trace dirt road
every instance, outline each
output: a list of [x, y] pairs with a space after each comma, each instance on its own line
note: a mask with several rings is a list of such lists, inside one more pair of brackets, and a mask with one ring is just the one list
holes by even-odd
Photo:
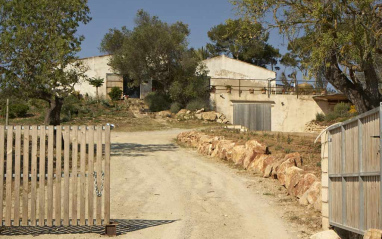
[[[265, 196], [248, 187], [251, 182], [250, 178], [234, 173], [232, 169], [221, 163], [201, 156], [189, 149], [180, 148], [172, 141], [180, 131], [179, 130], [133, 133], [126, 133], [112, 132], [112, 150], [111, 179], [112, 203], [111, 210], [113, 219], [128, 219], [130, 225], [129, 232], [118, 237], [121, 238], [167, 238], [207, 238], [211, 239], [232, 238], [298, 238], [295, 234], [283, 220]], [[41, 235], [37, 238], [97, 238], [101, 236], [94, 234], [84, 234], [80, 235]], [[32, 236], [23, 236], [19, 238], [32, 238]]]

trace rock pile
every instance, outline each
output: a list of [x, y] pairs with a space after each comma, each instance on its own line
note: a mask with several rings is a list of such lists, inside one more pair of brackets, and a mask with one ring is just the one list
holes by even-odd
[[[211, 122], [215, 122], [223, 124], [228, 124], [229, 122], [224, 114], [219, 113], [214, 111], [211, 111], [205, 112], [203, 108], [194, 112], [185, 109], [181, 109], [175, 116], [176, 119], [180, 120], [184, 120], [197, 119]], [[164, 112], [160, 112], [156, 115], [163, 117], [162, 115], [164, 114], [168, 115], [169, 110]], [[171, 116], [166, 116], [169, 117]]]
[[268, 148], [264, 145], [255, 140], [249, 140], [243, 145], [231, 140], [226, 140], [222, 137], [212, 136], [207, 135], [200, 132], [192, 131], [179, 134], [177, 138], [178, 142], [187, 146], [197, 149], [198, 152], [204, 155], [218, 158], [229, 161], [241, 166], [250, 171], [261, 173], [266, 178], [273, 178], [278, 180], [287, 190], [289, 194], [298, 198], [300, 203], [304, 205], [309, 205], [320, 212], [321, 209], [321, 182], [316, 176], [301, 169], [302, 163], [302, 159], [299, 153], [293, 153], [285, 155], [273, 155], [269, 154]]
[[322, 126], [318, 124], [314, 121], [310, 121], [312, 122], [307, 123], [305, 127], [305, 132], [319, 133], [323, 131], [326, 127], [327, 126]]

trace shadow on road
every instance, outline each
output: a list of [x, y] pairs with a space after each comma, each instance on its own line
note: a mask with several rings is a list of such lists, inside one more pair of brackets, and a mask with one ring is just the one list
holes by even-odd
[[147, 153], [151, 153], [159, 151], [173, 151], [177, 149], [178, 148], [176, 145], [172, 144], [144, 144], [122, 143], [116, 143], [111, 145], [111, 156], [120, 156], [139, 157], [146, 156]]
[[[0, 230], [0, 235], [15, 236], [27, 235], [31, 235], [36, 236], [46, 234], [58, 235], [67, 234], [85, 234], [92, 233], [96, 234], [105, 235], [105, 226], [74, 226], [62, 227], [64, 226], [56, 227], [32, 227], [2, 227]], [[116, 219], [111, 221], [118, 222], [117, 229], [117, 235], [123, 235], [127, 233], [144, 229], [163, 225], [172, 223], [178, 220], [134, 220], [120, 219]]]

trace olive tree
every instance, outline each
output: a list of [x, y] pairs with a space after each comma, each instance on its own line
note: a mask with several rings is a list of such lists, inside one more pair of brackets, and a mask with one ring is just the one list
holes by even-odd
[[76, 33], [80, 23], [86, 24], [91, 20], [87, 0], [57, 0], [53, 1], [47, 0], [20, 0], [16, 1], [8, 0], [0, 0], [0, 76], [1, 82], [0, 86], [5, 91], [11, 92], [15, 95], [20, 94], [29, 99], [40, 99], [46, 101], [49, 105], [45, 118], [45, 124], [56, 125], [60, 124], [60, 113], [65, 98], [74, 91], [74, 85], [84, 78], [85, 67], [78, 61], [76, 55], [80, 50], [80, 45], [84, 38]]

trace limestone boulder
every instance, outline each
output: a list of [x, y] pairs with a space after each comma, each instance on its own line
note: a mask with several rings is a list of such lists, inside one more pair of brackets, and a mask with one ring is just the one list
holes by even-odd
[[323, 231], [318, 233], [311, 236], [310, 239], [341, 239], [335, 231], [331, 230], [326, 230], [328, 231]]
[[233, 150], [235, 143], [233, 141], [229, 140], [225, 140], [220, 144], [219, 157], [221, 159], [230, 161], [231, 159], [232, 161]]
[[302, 176], [303, 172], [303, 170], [297, 167], [293, 166], [288, 168], [285, 171], [285, 186], [287, 189], [288, 193], [294, 196], [295, 196], [295, 189], [299, 182]]
[[206, 110], [203, 108], [199, 110], [197, 110], [195, 114], [200, 114]]
[[247, 149], [252, 150], [257, 154], [266, 154], [267, 152], [267, 147], [256, 140], [250, 140], [245, 143], [246, 150]]
[[277, 179], [278, 179], [281, 185], [285, 185], [285, 177], [286, 169], [294, 166], [297, 167], [301, 167], [302, 165], [302, 159], [299, 153], [296, 152], [296, 153], [289, 154], [285, 156], [284, 161], [278, 166], [276, 168]]
[[208, 121], [215, 121], [217, 119], [216, 112], [210, 111], [212, 112], [206, 112], [202, 113], [202, 119]]
[[232, 162], [236, 164], [237, 165], [242, 165], [244, 160], [246, 156], [246, 150], [244, 145], [237, 145], [233, 147], [232, 152]]
[[197, 151], [202, 154], [204, 155], [208, 155], [209, 150], [210, 152], [210, 147], [214, 138], [215, 137], [204, 135], [202, 137], [201, 135], [199, 142]]
[[170, 118], [172, 115], [170, 111], [161, 111], [157, 113], [157, 116], [163, 118]]
[[196, 119], [202, 120], [202, 114], [200, 113], [198, 113], [194, 115]]
[[363, 238], [366, 239], [381, 239], [382, 237], [382, 230], [376, 229], [369, 229], [365, 234]]
[[299, 199], [299, 203], [303, 205], [305, 205], [312, 204], [317, 211], [320, 211], [321, 207], [321, 186], [321, 182], [315, 181], [312, 185]]
[[267, 147], [256, 140], [250, 140], [246, 142], [245, 146], [247, 153], [246, 151], [246, 156], [244, 160], [243, 161], [243, 167], [246, 169], [248, 169], [253, 160], [256, 158], [261, 160], [262, 158], [258, 157], [267, 153]]
[[299, 182], [293, 195], [294, 195], [299, 198], [316, 182], [320, 180], [313, 174], [311, 173], [307, 173], [302, 177], [301, 177]]
[[182, 117], [187, 113], [187, 110], [185, 109], [181, 109], [176, 115], [177, 118]]

